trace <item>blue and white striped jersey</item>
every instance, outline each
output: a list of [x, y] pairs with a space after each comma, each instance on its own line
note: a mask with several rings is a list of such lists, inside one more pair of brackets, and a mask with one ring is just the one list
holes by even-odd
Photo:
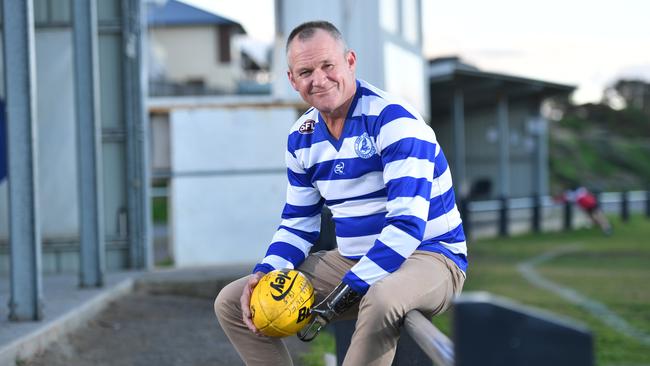
[[281, 268], [298, 268], [319, 236], [322, 204], [329, 206], [334, 219], [338, 249], [342, 255], [358, 261], [341, 280], [363, 295], [370, 286], [396, 270], [417, 249], [442, 253], [453, 261], [465, 272], [467, 266], [465, 237], [459, 212], [456, 206], [450, 169], [433, 131], [412, 107], [364, 81], [357, 80], [357, 89], [346, 120], [341, 137], [337, 140], [331, 136], [318, 110], [311, 108], [294, 124], [289, 133], [286, 156], [288, 183], [286, 203], [282, 215], [282, 221], [270, 244], [265, 257], [253, 270], [265, 272]]

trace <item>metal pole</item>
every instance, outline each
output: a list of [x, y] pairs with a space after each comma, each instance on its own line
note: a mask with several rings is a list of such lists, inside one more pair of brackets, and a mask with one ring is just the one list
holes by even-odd
[[499, 235], [504, 237], [509, 235], [508, 220], [509, 222], [508, 207], [508, 201], [507, 197], [503, 196], [500, 199], [501, 205], [499, 213], [500, 213], [499, 218]]
[[142, 36], [147, 32], [142, 32], [145, 13], [142, 8], [145, 4], [139, 0], [122, 0], [123, 17], [123, 41], [125, 52], [123, 58], [124, 72], [122, 76], [124, 80], [124, 97], [126, 129], [127, 179], [128, 221], [130, 256], [130, 264], [132, 268], [142, 269], [151, 268], [153, 264], [153, 256], [151, 235], [149, 151], [148, 147], [149, 133], [148, 119], [145, 104], [147, 79], [144, 71], [144, 58], [142, 54]]
[[568, 231], [572, 229], [573, 203], [567, 200], [564, 204], [564, 224], [563, 226], [565, 231]]
[[541, 198], [539, 194], [535, 194], [533, 197], [532, 214], [532, 228], [534, 233], [539, 233], [541, 230]]
[[509, 130], [508, 96], [502, 95], [498, 96], [497, 115], [497, 119], [499, 135], [499, 158], [500, 194], [501, 197], [510, 197], [510, 153]]
[[454, 180], [458, 182], [459, 192], [461, 198], [467, 197], [468, 191], [466, 177], [466, 155], [465, 132], [464, 105], [464, 97], [462, 89], [458, 87], [454, 90], [453, 105], [453, 124], [454, 158], [454, 165], [453, 170]]
[[621, 215], [622, 221], [626, 222], [629, 221], [629, 192], [624, 190], [621, 194]]
[[646, 192], [646, 217], [649, 218], [650, 218], [650, 186], [648, 186]]
[[36, 109], [33, 14], [33, 0], [16, 1], [3, 0], [2, 5], [4, 72], [7, 103], [6, 114], [7, 120], [8, 168], [10, 255], [10, 282], [9, 319], [14, 320], [38, 320], [42, 318], [41, 240], [38, 200], [37, 169], [38, 163]]
[[105, 249], [103, 205], [101, 123], [99, 112], [99, 86], [97, 44], [97, 16], [95, 0], [74, 0], [73, 5], [73, 25], [75, 84], [78, 154], [78, 167], [80, 215], [80, 287], [98, 287], [104, 284]]

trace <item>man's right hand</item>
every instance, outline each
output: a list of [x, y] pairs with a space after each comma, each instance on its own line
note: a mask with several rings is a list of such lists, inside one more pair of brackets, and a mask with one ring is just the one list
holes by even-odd
[[262, 336], [261, 332], [256, 328], [252, 320], [252, 314], [250, 308], [250, 300], [253, 290], [260, 280], [265, 274], [259, 271], [249, 276], [248, 280], [244, 288], [240, 301], [242, 312], [243, 321], [250, 330], [257, 335]]

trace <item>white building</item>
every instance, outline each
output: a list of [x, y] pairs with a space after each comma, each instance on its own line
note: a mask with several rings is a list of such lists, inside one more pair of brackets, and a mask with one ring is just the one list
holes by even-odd
[[239, 54], [233, 49], [235, 37], [246, 33], [240, 23], [175, 0], [170, 0], [160, 5], [154, 3], [150, 4], [147, 19], [149, 31], [150, 58], [149, 62], [150, 92], [154, 95], [221, 94], [235, 94], [238, 90], [238, 82], [242, 75]]

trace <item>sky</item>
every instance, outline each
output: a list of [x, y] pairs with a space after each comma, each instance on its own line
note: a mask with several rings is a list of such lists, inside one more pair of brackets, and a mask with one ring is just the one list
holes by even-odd
[[[509, 0], [456, 0], [452, 1], [422, 0], [423, 52], [427, 58], [455, 55], [485, 71], [497, 72], [571, 85], [578, 87], [573, 96], [574, 102], [599, 102], [604, 88], [621, 78], [642, 79], [650, 83], [650, 0], [547, 0], [543, 1]], [[274, 0], [182, 0], [188, 3], [219, 14], [241, 23], [251, 37], [261, 41], [272, 42], [274, 28]]]

